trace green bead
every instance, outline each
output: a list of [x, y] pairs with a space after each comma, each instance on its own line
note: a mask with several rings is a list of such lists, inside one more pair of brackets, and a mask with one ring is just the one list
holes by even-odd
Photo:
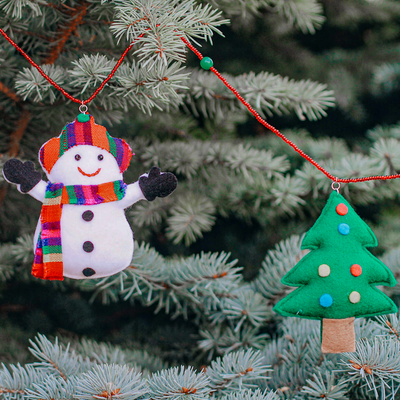
[[78, 123], [79, 122], [83, 123], [84, 122], [88, 122], [90, 119], [90, 115], [88, 114], [84, 114], [82, 113], [77, 116]]
[[203, 69], [208, 70], [213, 66], [213, 62], [211, 58], [209, 57], [205, 57], [200, 61], [200, 65]]

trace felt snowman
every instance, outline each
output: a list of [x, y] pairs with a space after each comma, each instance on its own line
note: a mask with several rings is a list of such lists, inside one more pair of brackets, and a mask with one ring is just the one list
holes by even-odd
[[39, 278], [53, 280], [61, 280], [65, 277], [77, 279], [99, 278], [112, 275], [128, 267], [131, 261], [134, 248], [134, 241], [131, 229], [126, 219], [124, 210], [139, 200], [146, 199], [151, 201], [158, 197], [164, 197], [173, 192], [177, 185], [177, 178], [171, 173], [161, 173], [159, 168], [153, 167], [148, 174], [142, 175], [137, 182], [128, 185], [123, 182], [123, 173], [129, 165], [132, 154], [131, 148], [124, 140], [111, 137], [104, 126], [95, 124], [93, 117], [87, 114], [79, 114], [75, 121], [66, 125], [59, 136], [51, 139], [42, 146], [39, 152], [40, 163], [47, 176], [49, 183], [41, 180], [41, 173], [34, 170], [34, 164], [28, 161], [24, 163], [17, 159], [10, 159], [4, 164], [3, 173], [6, 180], [17, 185], [19, 191], [28, 194], [43, 203], [41, 214], [34, 237], [35, 258], [31, 274]]

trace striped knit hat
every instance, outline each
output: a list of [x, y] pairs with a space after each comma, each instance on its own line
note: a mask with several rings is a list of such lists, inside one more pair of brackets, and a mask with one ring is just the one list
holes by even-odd
[[79, 114], [75, 121], [66, 125], [62, 131], [59, 137], [50, 139], [40, 148], [39, 155], [40, 162], [44, 170], [50, 173], [57, 160], [68, 150], [73, 147], [79, 145], [90, 145], [98, 147], [107, 151], [114, 156], [119, 166], [121, 173], [125, 171], [128, 167], [133, 153], [129, 145], [122, 139], [114, 138], [107, 132], [105, 127], [95, 124], [93, 116], [86, 114]]

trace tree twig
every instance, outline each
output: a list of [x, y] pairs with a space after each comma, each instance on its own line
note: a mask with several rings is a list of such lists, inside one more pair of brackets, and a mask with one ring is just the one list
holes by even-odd
[[19, 119], [17, 123], [17, 126], [13, 133], [11, 134], [10, 139], [10, 148], [8, 152], [9, 157], [14, 157], [18, 155], [20, 147], [20, 142], [25, 132], [30, 120], [31, 115], [29, 111], [25, 109], [24, 108]]
[[4, 84], [5, 83], [0, 82], [0, 92], [4, 94], [8, 97], [15, 102], [19, 102], [21, 100], [19, 96]]
[[56, 44], [52, 48], [49, 55], [43, 60], [42, 64], [53, 64], [58, 58], [64, 48], [66, 43], [71, 36], [71, 35], [75, 33], [79, 25], [84, 23], [83, 19], [86, 14], [89, 3], [84, 2], [78, 7], [73, 9], [70, 20], [64, 28], [60, 29]]

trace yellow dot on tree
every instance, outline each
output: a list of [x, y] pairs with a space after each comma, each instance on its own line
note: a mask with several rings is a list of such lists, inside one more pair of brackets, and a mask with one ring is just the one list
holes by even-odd
[[326, 277], [330, 275], [331, 270], [329, 266], [330, 265], [325, 264], [321, 264], [318, 269], [318, 272], [319, 276], [324, 277]]
[[359, 302], [361, 297], [359, 292], [355, 291], [354, 291], [350, 293], [349, 298], [350, 302], [354, 304]]

